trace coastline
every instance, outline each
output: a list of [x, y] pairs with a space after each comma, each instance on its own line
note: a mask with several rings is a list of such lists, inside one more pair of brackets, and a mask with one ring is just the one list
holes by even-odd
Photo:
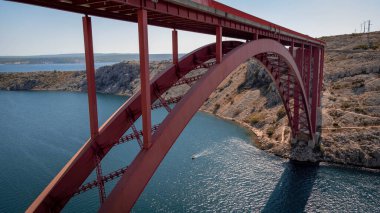
[[[269, 139], [264, 137], [264, 132], [256, 128], [251, 126], [243, 121], [242, 121], [232, 118], [220, 115], [215, 114], [211, 111], [202, 109], [198, 110], [200, 111], [227, 121], [233, 122], [234, 124], [239, 126], [247, 130], [251, 135], [251, 143], [256, 146], [256, 148], [266, 152], [268, 154], [272, 154], [275, 156], [280, 157], [284, 159], [295, 160], [290, 157], [291, 156], [285, 155], [281, 155], [279, 154], [263, 148], [262, 145], [263, 140], [267, 140]], [[380, 172], [380, 168], [378, 167], [368, 167], [364, 165], [358, 165], [349, 163], [345, 163], [326, 160], [323, 157], [315, 162], [305, 161], [306, 162], [300, 161], [296, 161], [302, 163], [311, 163], [326, 164], [330, 166], [337, 166], [358, 169], [362, 169], [368, 171], [376, 172]]]

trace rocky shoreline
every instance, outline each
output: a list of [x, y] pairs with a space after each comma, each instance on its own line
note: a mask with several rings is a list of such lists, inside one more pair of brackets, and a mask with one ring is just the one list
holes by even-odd
[[[313, 149], [307, 149], [307, 144], [292, 144], [290, 128], [287, 126], [288, 122], [280, 97], [265, 70], [253, 60], [248, 61], [237, 68], [230, 76], [226, 78], [204, 103], [200, 110], [234, 122], [254, 133], [257, 137], [255, 144], [258, 148], [281, 157], [303, 161], [326, 162], [380, 169], [380, 49], [369, 50], [358, 49], [366, 39], [366, 35], [360, 34], [326, 37], [322, 38], [327, 42], [325, 57], [325, 69], [322, 104], [322, 130], [321, 145]], [[85, 72], [34, 72], [32, 73], [0, 73], [0, 90], [51, 90], [74, 91], [86, 91]], [[137, 61], [126, 61], [113, 65], [99, 68], [96, 73], [97, 91], [101, 93], [131, 96], [135, 92], [139, 90], [139, 66]], [[160, 62], [151, 62], [150, 67], [152, 77], [170, 65], [169, 60]], [[165, 93], [166, 98], [175, 97], [184, 93], [191, 87], [188, 85], [181, 85]], [[380, 32], [371, 34], [373, 44], [380, 44]], [[206, 70], [200, 69], [188, 75], [198, 75]]]
[[[85, 71], [38, 71], [36, 72], [0, 73], [0, 90], [8, 90], [12, 91], [25, 90], [40, 90], [63, 91], [68, 91], [83, 92], [87, 91], [86, 75]], [[139, 61], [123, 61], [123, 62], [112, 65], [101, 67], [96, 70], [96, 86], [97, 92], [105, 94], [110, 94], [131, 96], [134, 93], [139, 89]], [[171, 63], [168, 61], [155, 61], [150, 63], [151, 76], [153, 76], [162, 71]]]

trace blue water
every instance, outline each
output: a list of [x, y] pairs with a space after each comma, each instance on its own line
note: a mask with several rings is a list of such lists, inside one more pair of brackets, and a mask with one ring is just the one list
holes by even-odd
[[[83, 63], [68, 63], [64, 64], [0, 64], [0, 72], [23, 72], [44, 71], [55, 71], [53, 70], [60, 71], [78, 71], [85, 70], [85, 64]], [[118, 62], [105, 62], [101, 63], [95, 63], [95, 67], [96, 69], [102, 66], [111, 65], [116, 63]]]
[[[250, 142], [250, 135], [243, 129], [233, 124], [203, 113], [197, 113], [181, 135], [163, 162], [134, 207], [133, 212], [259, 212], [380, 212], [380, 172], [323, 164], [318, 166], [299, 164], [273, 156], [254, 147]], [[89, 133], [88, 125], [87, 96], [82, 93], [52, 92], [22, 92], [0, 91], [0, 212], [23, 212], [27, 207], [86, 140]], [[115, 147], [103, 161], [104, 173], [112, 171], [129, 163], [138, 150], [137, 142], [133, 142]], [[98, 207], [98, 194], [95, 189], [73, 198], [63, 212], [94, 212]], [[98, 107], [100, 123], [104, 122], [125, 100], [124, 96], [98, 95]], [[154, 110], [153, 115], [153, 123], [159, 122], [167, 113], [163, 110]], [[105, 184], [108, 194], [114, 182]]]
[[[0, 72], [22, 72], [45, 71], [76, 71], [85, 70], [85, 62], [79, 63], [63, 63], [41, 64], [0, 64]], [[131, 61], [132, 60], [139, 60], [139, 54], [120, 54], [122, 55], [117, 55], [110, 59], [108, 59], [113, 61], [107, 62], [95, 62], [95, 68], [98, 68], [102, 66], [111, 65], [119, 62], [123, 60]], [[149, 54], [149, 61], [157, 61], [168, 60], [172, 59], [172, 54]], [[65, 55], [62, 56], [58, 55], [54, 55], [50, 56], [46, 56], [48, 62], [50, 57], [52, 61], [54, 58], [65, 58]], [[19, 57], [24, 61], [27, 60], [27, 56], [23, 57]], [[34, 59], [39, 56], [31, 56], [28, 58]], [[179, 57], [181, 57], [185, 54], [179, 54]], [[97, 56], [96, 54], [95, 53], [95, 61]], [[79, 59], [84, 60], [80, 56]], [[43, 55], [39, 57], [44, 57]], [[76, 54], [75, 57], [78, 57]]]

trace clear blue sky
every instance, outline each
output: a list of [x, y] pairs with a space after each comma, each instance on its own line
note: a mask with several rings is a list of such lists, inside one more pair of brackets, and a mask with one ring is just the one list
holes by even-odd
[[[360, 23], [371, 18], [372, 23], [371, 30], [380, 30], [380, 0], [258, 0], [219, 0], [223, 3], [259, 17], [314, 37], [320, 36], [352, 33], [355, 29], [360, 30]], [[83, 53], [83, 38], [81, 20], [82, 15], [34, 6], [0, 0], [0, 55], [35, 55], [48, 54]], [[134, 53], [138, 52], [137, 24], [93, 17], [93, 23], [94, 51], [101, 53]], [[149, 47], [150, 53], [171, 53], [171, 30], [149, 26]], [[179, 31], [179, 52], [186, 53], [204, 44], [215, 41], [213, 36], [192, 33]]]

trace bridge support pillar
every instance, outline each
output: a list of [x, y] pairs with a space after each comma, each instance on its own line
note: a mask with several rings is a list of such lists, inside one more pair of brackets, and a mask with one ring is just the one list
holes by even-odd
[[140, 69], [141, 91], [141, 106], [142, 112], [143, 134], [143, 148], [148, 149], [151, 144], [151, 101], [150, 86], [149, 59], [148, 44], [147, 15], [147, 11], [143, 9], [139, 9], [137, 15], [138, 13], [138, 23], [139, 45]]
[[[97, 105], [96, 92], [95, 74], [94, 61], [93, 44], [92, 35], [91, 18], [86, 15], [82, 18], [83, 26], [84, 37], [85, 51], [86, 71], [87, 85], [88, 101], [89, 105], [89, 113], [90, 127], [91, 137], [90, 135], [91, 140], [95, 140], [96, 136], [99, 134], [98, 125]], [[102, 177], [102, 173], [98, 150], [97, 149], [95, 154], [97, 155], [95, 160], [96, 164], [96, 171], [98, 183], [100, 204], [104, 202], [106, 196], [105, 192], [104, 185], [101, 179]]]
[[221, 26], [217, 26], [216, 29], [216, 63], [221, 63], [223, 55], [222, 52], [222, 28]]
[[313, 73], [312, 92], [311, 112], [311, 120], [312, 130], [312, 134], [314, 134], [316, 133], [317, 121], [317, 110], [319, 95], [319, 90], [318, 85], [319, 87], [319, 82], [318, 77], [319, 79], [320, 63], [320, 49], [318, 48], [313, 48]]
[[293, 139], [292, 137], [291, 144], [292, 148], [291, 150], [290, 159], [298, 161], [301, 161], [314, 162], [318, 161], [320, 154], [320, 152], [317, 147], [319, 147], [320, 134], [318, 131], [318, 133], [314, 135], [314, 139], [309, 139], [308, 135], [297, 134]]
[[[292, 134], [297, 134], [299, 130], [299, 124], [300, 102], [300, 93], [299, 86], [297, 82], [296, 83], [295, 81], [293, 90], [294, 98], [294, 102], [293, 123], [294, 127], [293, 129], [294, 133]], [[295, 58], [296, 64], [301, 74], [302, 72], [302, 49], [297, 49], [295, 53], [296, 53]], [[292, 41], [291, 51], [294, 51], [294, 44]]]
[[324, 66], [323, 68], [324, 62], [324, 51], [325, 50], [321, 49], [321, 53], [320, 66], [320, 72], [319, 79], [318, 92], [319, 90], [318, 97], [318, 107], [322, 106], [321, 105], [321, 99], [323, 91], [323, 74]]
[[92, 35], [91, 18], [87, 16], [82, 17], [83, 27], [84, 39], [85, 51], [86, 73], [87, 82], [89, 113], [90, 127], [91, 137], [93, 140], [98, 133], [98, 126], [97, 103], [96, 93], [95, 74], [94, 61], [93, 44]]
[[177, 65], [178, 63], [178, 32], [174, 29], [172, 32], [172, 48], [173, 60], [173, 64]]
[[258, 33], [256, 31], [252, 36], [252, 40], [258, 40]]
[[305, 91], [307, 100], [310, 104], [310, 84], [311, 68], [312, 62], [311, 64], [312, 52], [312, 48], [310, 45], [309, 48], [305, 49], [305, 63], [306, 61], [305, 70], [305, 80], [304, 78], [305, 84]]

